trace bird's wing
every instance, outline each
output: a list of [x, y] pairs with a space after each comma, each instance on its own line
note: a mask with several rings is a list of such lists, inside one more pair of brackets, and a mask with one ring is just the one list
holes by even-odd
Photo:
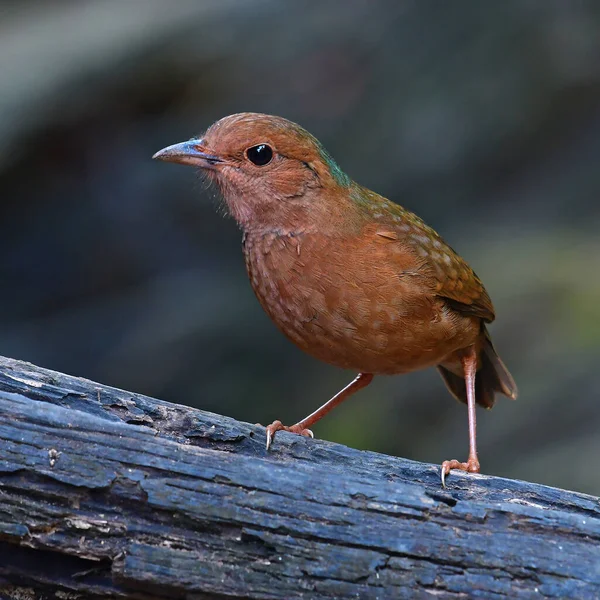
[[415, 215], [396, 204], [398, 209], [392, 208], [393, 219], [380, 224], [376, 234], [390, 240], [396, 238], [411, 248], [431, 271], [435, 281], [435, 293], [445, 300], [452, 309], [464, 315], [476, 316], [489, 323], [495, 319], [494, 309], [490, 298], [481, 281], [468, 264], [431, 228]]
[[465, 315], [478, 317], [489, 323], [495, 319], [494, 309], [490, 298], [482, 283], [472, 269], [458, 256], [455, 262], [457, 275], [446, 273], [444, 278], [439, 287], [438, 295], [446, 300], [447, 304], [454, 310]]

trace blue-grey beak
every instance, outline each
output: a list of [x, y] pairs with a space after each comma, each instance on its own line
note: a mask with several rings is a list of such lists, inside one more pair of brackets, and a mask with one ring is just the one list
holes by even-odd
[[164, 148], [154, 154], [152, 158], [170, 162], [191, 165], [203, 168], [210, 168], [214, 165], [223, 161], [218, 156], [205, 152], [203, 148], [203, 139], [193, 139], [191, 140], [175, 144]]

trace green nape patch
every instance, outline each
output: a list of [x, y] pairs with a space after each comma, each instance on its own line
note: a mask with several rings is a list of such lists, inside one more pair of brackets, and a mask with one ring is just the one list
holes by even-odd
[[327, 165], [332, 176], [338, 185], [346, 187], [350, 185], [351, 181], [350, 177], [342, 170], [333, 158], [322, 145], [318, 142], [319, 151], [323, 160]]

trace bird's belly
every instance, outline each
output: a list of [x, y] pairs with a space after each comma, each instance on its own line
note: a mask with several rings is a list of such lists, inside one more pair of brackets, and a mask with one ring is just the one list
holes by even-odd
[[326, 272], [303, 266], [307, 264], [297, 260], [289, 265], [289, 269], [272, 268], [266, 254], [262, 253], [248, 260], [248, 271], [253, 288], [262, 306], [281, 331], [300, 348], [317, 359], [343, 368], [378, 374], [392, 374], [408, 372], [439, 364], [452, 353], [471, 344], [477, 336], [478, 327], [474, 320], [458, 316], [445, 309], [442, 302], [410, 281], [357, 277], [350, 279], [347, 273], [330, 269]]
[[316, 358], [339, 367], [376, 374], [399, 374], [438, 365], [454, 352], [471, 344], [476, 338], [476, 327], [472, 326], [472, 334], [466, 334], [446, 325], [435, 315], [417, 322], [399, 318], [388, 322], [376, 316], [363, 320], [349, 319], [345, 311], [341, 312], [334, 310], [325, 315], [315, 313], [314, 317], [308, 317], [305, 311], [273, 301], [267, 311], [280, 330], [301, 349]]

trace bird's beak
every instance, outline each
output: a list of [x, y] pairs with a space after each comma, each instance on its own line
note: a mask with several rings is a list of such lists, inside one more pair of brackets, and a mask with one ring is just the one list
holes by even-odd
[[196, 166], [202, 168], [211, 168], [216, 164], [222, 162], [221, 158], [213, 154], [206, 152], [203, 146], [203, 140], [196, 139], [191, 140], [175, 144], [164, 148], [154, 154], [152, 158], [165, 161]]

